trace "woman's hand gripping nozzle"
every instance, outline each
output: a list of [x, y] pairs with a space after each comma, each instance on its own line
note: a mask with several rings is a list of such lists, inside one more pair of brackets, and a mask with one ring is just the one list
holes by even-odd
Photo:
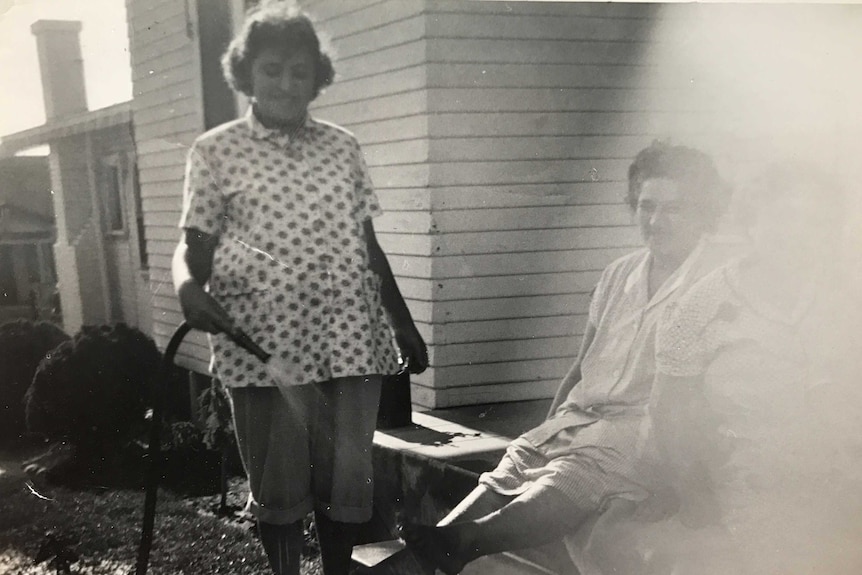
[[233, 343], [244, 349], [258, 358], [265, 366], [266, 373], [276, 384], [280, 389], [297, 386], [297, 379], [291, 376], [294, 370], [294, 366], [288, 361], [278, 358], [267, 352], [256, 343], [250, 336], [240, 329], [235, 328], [226, 333]]

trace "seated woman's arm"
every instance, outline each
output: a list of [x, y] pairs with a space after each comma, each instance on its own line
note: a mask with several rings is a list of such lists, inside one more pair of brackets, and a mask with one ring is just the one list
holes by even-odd
[[581, 368], [582, 361], [587, 351], [592, 344], [596, 333], [596, 329], [594, 325], [588, 322], [583, 337], [577, 360], [565, 377], [557, 391], [549, 409], [548, 418], [554, 415], [555, 412], [566, 399], [573, 388], [582, 379]]

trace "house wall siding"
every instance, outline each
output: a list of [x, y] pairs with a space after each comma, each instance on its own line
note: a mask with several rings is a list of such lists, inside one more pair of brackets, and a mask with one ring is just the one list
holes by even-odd
[[[180, 235], [176, 227], [180, 217], [185, 157], [189, 146], [204, 129], [196, 18], [196, 2], [192, 0], [126, 0], [129, 28], [133, 86], [133, 121], [149, 268], [149, 298], [152, 303], [152, 334], [162, 348], [182, 318], [173, 290], [170, 274], [170, 259]], [[209, 355], [204, 336], [194, 332], [187, 338], [178, 355], [177, 363], [205, 373]]]

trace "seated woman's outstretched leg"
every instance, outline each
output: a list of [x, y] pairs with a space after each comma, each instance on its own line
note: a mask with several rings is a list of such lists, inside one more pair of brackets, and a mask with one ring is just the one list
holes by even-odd
[[449, 575], [459, 573], [467, 563], [485, 555], [547, 544], [561, 538], [578, 527], [591, 513], [581, 508], [554, 487], [538, 485], [513, 498], [497, 494], [483, 486], [477, 487], [453, 512], [437, 525], [405, 525], [403, 532], [404, 539], [413, 552]]

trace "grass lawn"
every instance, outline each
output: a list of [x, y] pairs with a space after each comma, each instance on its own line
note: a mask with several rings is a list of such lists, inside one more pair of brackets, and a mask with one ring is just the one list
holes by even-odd
[[[133, 573], [140, 535], [144, 496], [143, 490], [72, 489], [35, 483], [20, 471], [21, 453], [0, 452], [0, 573], [19, 575], [44, 575], [56, 572], [44, 562], [34, 566], [34, 559], [50, 530], [80, 559], [71, 566], [71, 573], [94, 575], [124, 575]], [[213, 498], [189, 500], [162, 489], [158, 500], [155, 535], [148, 574], [157, 575], [185, 574], [190, 575], [224, 574], [239, 575], [268, 575], [270, 571], [262, 550], [249, 523], [221, 519], [205, 511]], [[320, 571], [316, 561], [304, 558], [303, 575], [315, 575]], [[232, 481], [232, 497], [240, 499], [245, 486], [243, 480]]]

